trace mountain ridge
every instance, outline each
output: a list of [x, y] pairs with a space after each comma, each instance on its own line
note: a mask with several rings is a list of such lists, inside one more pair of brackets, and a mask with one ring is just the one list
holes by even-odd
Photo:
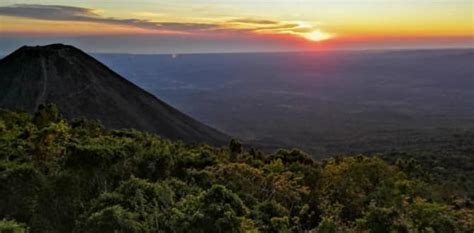
[[0, 60], [0, 108], [13, 109], [18, 109], [30, 112], [36, 111], [41, 103], [51, 102], [57, 104], [67, 119], [85, 117], [100, 120], [108, 128], [134, 128], [157, 134], [168, 139], [179, 140], [189, 143], [198, 143], [203, 142], [216, 145], [223, 144], [228, 140], [228, 136], [210, 127], [203, 124], [181, 112], [121, 76], [105, 65], [86, 53], [70, 45], [54, 44], [43, 46], [24, 46]]

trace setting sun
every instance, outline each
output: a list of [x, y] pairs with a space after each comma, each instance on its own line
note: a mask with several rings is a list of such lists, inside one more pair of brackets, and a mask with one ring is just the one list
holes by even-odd
[[311, 41], [315, 41], [315, 42], [327, 40], [333, 38], [333, 35], [319, 31], [314, 31], [312, 32], [311, 32], [303, 34], [303, 37]]

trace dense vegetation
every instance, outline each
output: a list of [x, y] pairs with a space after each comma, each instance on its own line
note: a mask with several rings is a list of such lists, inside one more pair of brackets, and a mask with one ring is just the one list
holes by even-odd
[[205, 145], [186, 145], [161, 139], [153, 135], [133, 130], [106, 130], [98, 122], [81, 119], [66, 123], [54, 105], [42, 106], [34, 116], [24, 113], [4, 111], [0, 113], [0, 232], [264, 232], [472, 232], [474, 228], [474, 211], [472, 203], [461, 185], [455, 182], [446, 184], [426, 172], [413, 160], [399, 160], [389, 163], [378, 157], [352, 156], [316, 161], [299, 150], [280, 150], [267, 156], [256, 150], [244, 148], [234, 139], [227, 148], [216, 148]]

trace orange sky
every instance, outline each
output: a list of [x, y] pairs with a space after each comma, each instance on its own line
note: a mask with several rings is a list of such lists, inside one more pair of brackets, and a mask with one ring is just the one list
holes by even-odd
[[27, 5], [17, 1], [7, 0], [0, 3], [0, 48], [3, 39], [22, 38], [28, 37], [56, 39], [67, 38], [108, 36], [112, 38], [117, 35], [125, 36], [176, 37], [185, 38], [187, 43], [193, 43], [193, 40], [219, 40], [223, 47], [219, 49], [225, 52], [225, 42], [242, 38], [250, 43], [254, 40], [281, 40], [275, 44], [289, 43], [287, 47], [303, 48], [327, 47], [354, 44], [373, 44], [400, 45], [433, 44], [439, 47], [456, 45], [472, 48], [474, 35], [473, 0], [420, 0], [416, 1], [396, 0], [334, 0], [330, 1], [316, 0], [311, 1], [293, 0], [253, 1], [248, 0], [206, 1], [177, 0], [173, 1], [155, 0], [127, 1], [123, 0], [107, 1], [78, 0], [48, 1], [30, 1]]

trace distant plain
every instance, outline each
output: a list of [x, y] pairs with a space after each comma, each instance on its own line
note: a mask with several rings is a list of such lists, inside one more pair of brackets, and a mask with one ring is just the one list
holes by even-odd
[[460, 135], [472, 134], [474, 127], [474, 49], [451, 49], [447, 50], [407, 50], [335, 51], [279, 53], [139, 55], [123, 54], [94, 54], [95, 57], [126, 78], [184, 112], [201, 121], [235, 137], [263, 148], [273, 149], [277, 147], [300, 148], [318, 157], [344, 153], [352, 154], [386, 152], [394, 149], [400, 151], [413, 149], [424, 150], [449, 144]]

